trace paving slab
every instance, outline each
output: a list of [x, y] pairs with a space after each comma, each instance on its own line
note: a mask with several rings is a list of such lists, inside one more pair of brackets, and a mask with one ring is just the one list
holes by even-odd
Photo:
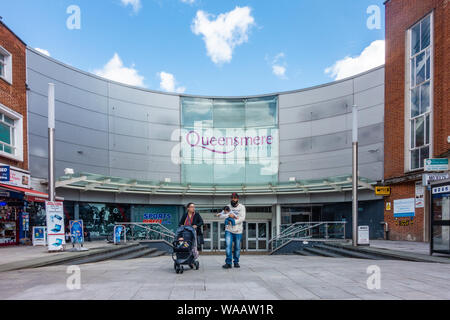
[[[289, 256], [245, 256], [241, 261], [241, 269], [222, 270], [223, 257], [209, 256], [200, 256], [201, 270], [188, 270], [181, 274], [174, 273], [171, 257], [165, 256], [150, 259], [118, 260], [95, 263], [80, 266], [81, 290], [69, 290], [66, 285], [68, 276], [67, 266], [59, 265], [40, 268], [5, 272], [0, 273], [0, 299], [51, 299], [78, 300], [82, 299], [107, 300], [123, 299], [128, 300], [159, 300], [163, 299], [184, 300], [212, 299], [230, 300], [230, 294], [233, 300], [273, 300], [293, 299], [306, 300], [329, 299], [411, 300], [420, 299], [450, 299], [450, 265], [403, 261], [380, 261], [353, 259], [332, 259], [317, 257]], [[368, 290], [366, 282], [368, 278], [367, 267], [375, 263], [380, 268], [381, 282], [381, 289]]]

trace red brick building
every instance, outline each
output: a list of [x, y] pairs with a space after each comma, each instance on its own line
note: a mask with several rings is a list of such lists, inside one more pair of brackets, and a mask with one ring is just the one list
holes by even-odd
[[[421, 184], [424, 173], [424, 158], [449, 158], [450, 154], [450, 24], [450, 0], [389, 0], [385, 3], [386, 15], [386, 60], [385, 83], [385, 144], [384, 167], [384, 184], [391, 187], [391, 195], [385, 199], [385, 219], [389, 228], [389, 236], [391, 240], [429, 241], [429, 211], [427, 206], [428, 198], [426, 190]], [[415, 213], [412, 215], [398, 213], [401, 206], [411, 207], [412, 202]], [[424, 199], [421, 200], [420, 193], [424, 193]]]
[[4, 24], [0, 20], [0, 163], [20, 169], [26, 172], [28, 171], [27, 116], [27, 96], [26, 73], [26, 44], [21, 40]]

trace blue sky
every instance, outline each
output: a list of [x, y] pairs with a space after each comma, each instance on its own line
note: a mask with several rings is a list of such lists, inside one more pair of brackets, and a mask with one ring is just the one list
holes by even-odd
[[[384, 62], [384, 0], [247, 0], [243, 1], [225, 0], [16, 0], [3, 2], [0, 14], [7, 25], [31, 47], [47, 50], [52, 57], [80, 69], [124, 82], [154, 90], [175, 91], [191, 94], [229, 96], [252, 95], [299, 89], [332, 81], [380, 64]], [[71, 14], [65, 13], [71, 4], [80, 7], [80, 29], [68, 30], [66, 22]], [[368, 6], [378, 6], [381, 10], [380, 29], [369, 29], [366, 22], [374, 15], [367, 13]]]

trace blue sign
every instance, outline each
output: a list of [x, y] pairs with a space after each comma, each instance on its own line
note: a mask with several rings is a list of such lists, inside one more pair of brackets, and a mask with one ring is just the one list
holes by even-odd
[[121, 235], [124, 230], [124, 227], [122, 226], [115, 226], [114, 233], [114, 242], [115, 244], [119, 244], [121, 240]]
[[0, 166], [0, 181], [7, 182], [11, 181], [10, 180], [10, 166]]
[[72, 220], [74, 221], [70, 221], [70, 233], [72, 241], [73, 244], [78, 243], [82, 244], [83, 242], [84, 244], [83, 222], [82, 220], [81, 220]]
[[404, 199], [394, 200], [394, 216], [395, 218], [408, 217], [414, 217], [415, 215], [415, 198], [411, 198], [409, 199]]

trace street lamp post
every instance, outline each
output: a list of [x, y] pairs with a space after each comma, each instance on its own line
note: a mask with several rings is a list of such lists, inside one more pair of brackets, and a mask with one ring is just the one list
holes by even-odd
[[353, 119], [352, 140], [353, 159], [352, 164], [352, 226], [352, 232], [353, 246], [358, 246], [357, 240], [358, 232], [358, 109], [356, 105], [353, 105], [352, 112]]
[[55, 122], [55, 86], [53, 83], [49, 83], [48, 90], [48, 189], [49, 201], [55, 201], [55, 192], [54, 169], [54, 144]]

